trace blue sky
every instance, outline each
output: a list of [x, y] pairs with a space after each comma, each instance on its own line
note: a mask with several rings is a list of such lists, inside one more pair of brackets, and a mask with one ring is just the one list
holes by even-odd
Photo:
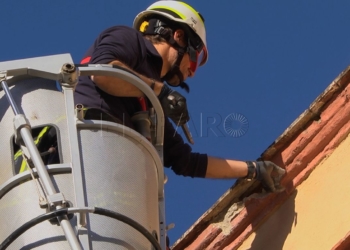
[[[350, 38], [348, 27], [350, 20], [350, 1], [342, 0], [333, 1], [307, 0], [282, 1], [276, 0], [265, 1], [229, 0], [212, 1], [191, 0], [187, 2], [200, 11], [206, 20], [209, 55], [209, 62], [199, 69], [194, 78], [187, 81], [191, 88], [191, 94], [186, 94], [191, 118], [189, 125], [195, 140], [194, 151], [227, 158], [245, 160], [256, 159], [315, 99], [350, 63]], [[1, 2], [1, 46], [0, 61], [64, 53], [70, 53], [77, 64], [100, 31], [112, 25], [126, 25], [131, 26], [135, 15], [154, 2], [149, 0], [51, 1], [38, 0], [26, 1], [6, 0]], [[169, 180], [165, 187], [167, 223], [175, 222], [176, 227], [168, 232], [172, 243], [177, 240], [205, 211], [211, 207], [224, 192], [233, 185], [234, 180], [221, 180], [195, 179], [176, 176], [170, 171], [166, 170]], [[250, 127], [241, 137], [231, 137], [225, 132], [224, 120], [232, 114], [245, 118]], [[238, 129], [240, 122], [231, 124]]]

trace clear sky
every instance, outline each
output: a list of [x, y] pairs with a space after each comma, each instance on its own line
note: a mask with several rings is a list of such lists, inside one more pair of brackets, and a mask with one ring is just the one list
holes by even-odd
[[[190, 0], [187, 2], [202, 13], [206, 21], [209, 61], [205, 66], [199, 69], [194, 78], [187, 81], [191, 88], [190, 94], [185, 94], [191, 117], [190, 128], [195, 140], [194, 151], [227, 158], [245, 160], [256, 159], [326, 88], [350, 63], [350, 53], [349, 16], [350, 0], [295, 0], [291, 1], [225, 0], [212, 1]], [[1, 2], [1, 38], [0, 61], [64, 53], [70, 53], [77, 64], [80, 60], [83, 54], [102, 30], [113, 25], [132, 25], [135, 15], [154, 2], [149, 0], [99, 0], [55, 1], [33, 0], [29, 1], [5, 0]], [[169, 179], [165, 190], [167, 223], [176, 223], [175, 228], [169, 231], [171, 243], [175, 241], [234, 184], [234, 180], [217, 180], [199, 179], [177, 176], [166, 170]], [[230, 136], [229, 128], [238, 131], [244, 124], [244, 132]], [[231, 119], [232, 123], [223, 123]]]

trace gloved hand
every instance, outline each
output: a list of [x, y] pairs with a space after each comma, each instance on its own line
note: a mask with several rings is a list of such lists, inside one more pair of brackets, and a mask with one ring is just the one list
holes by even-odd
[[175, 124], [179, 126], [183, 125], [189, 121], [189, 114], [187, 108], [186, 99], [179, 93], [175, 91], [174, 91], [165, 84], [164, 84], [158, 97], [162, 106], [165, 115], [172, 119]]
[[259, 180], [262, 184], [265, 189], [269, 192], [280, 192], [284, 191], [284, 187], [280, 186], [280, 181], [284, 175], [286, 171], [272, 162], [270, 161], [257, 161], [256, 164], [256, 174], [255, 179]]

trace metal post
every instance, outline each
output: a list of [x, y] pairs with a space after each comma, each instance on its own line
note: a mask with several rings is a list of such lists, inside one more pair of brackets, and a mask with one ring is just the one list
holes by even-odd
[[[78, 81], [78, 71], [74, 64], [67, 63], [62, 66], [60, 83], [64, 94], [67, 121], [69, 144], [71, 155], [72, 173], [77, 206], [81, 207], [87, 204], [86, 196], [87, 198], [86, 190], [84, 187], [83, 168], [80, 156], [79, 143], [76, 119], [83, 119], [83, 105], [76, 105], [76, 110], [74, 110], [74, 88]], [[87, 250], [92, 249], [92, 242], [88, 230], [90, 222], [85, 213], [78, 213], [77, 218], [78, 223], [77, 230], [77, 234], [83, 249]]]

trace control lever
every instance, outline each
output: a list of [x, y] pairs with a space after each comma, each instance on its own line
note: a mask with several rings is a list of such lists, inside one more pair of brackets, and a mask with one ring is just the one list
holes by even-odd
[[[194, 141], [188, 127], [186, 123], [182, 125], [181, 126], [181, 127], [188, 141], [192, 144], [194, 144]], [[172, 105], [176, 106], [177, 104], [177, 103], [174, 96], [170, 95], [167, 97], [170, 102], [171, 100]]]

